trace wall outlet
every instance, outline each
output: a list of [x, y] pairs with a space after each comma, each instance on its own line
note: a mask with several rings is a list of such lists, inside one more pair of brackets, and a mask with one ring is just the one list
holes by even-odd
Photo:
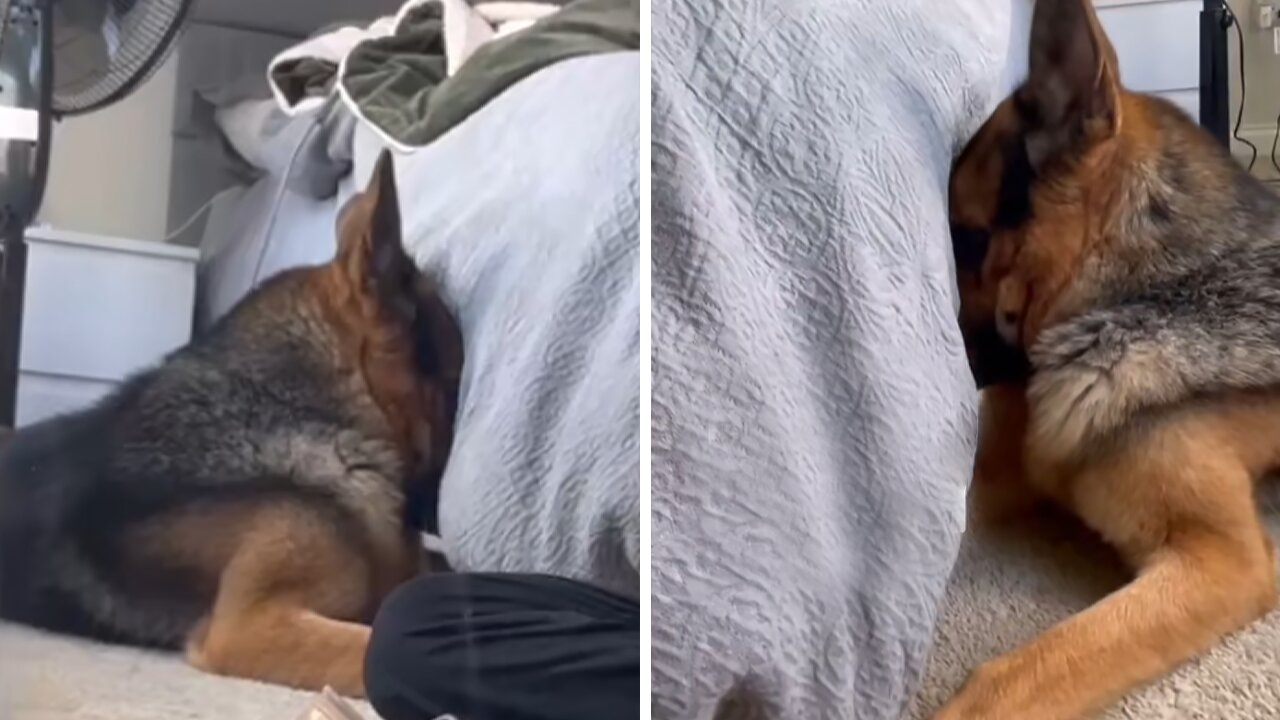
[[1257, 7], [1257, 13], [1256, 15], [1259, 29], [1272, 29], [1276, 23], [1276, 5], [1261, 3]]

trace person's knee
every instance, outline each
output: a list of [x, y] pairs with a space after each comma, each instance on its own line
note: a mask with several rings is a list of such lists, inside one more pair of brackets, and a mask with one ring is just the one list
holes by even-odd
[[393, 629], [388, 631], [385, 627], [380, 631], [375, 624], [375, 629], [371, 636], [366, 652], [364, 669], [365, 691], [368, 700], [383, 718], [390, 716], [386, 709], [393, 705], [396, 697], [400, 692], [404, 679], [399, 676], [405, 666], [403, 655], [405, 638]]
[[367, 699], [381, 717], [391, 720], [409, 720], [420, 716], [413, 708], [413, 698], [421, 689], [415, 686], [431, 673], [423, 673], [420, 654], [413, 636], [414, 628], [422, 622], [423, 612], [432, 608], [417, 580], [405, 584], [392, 593], [377, 610], [365, 659], [365, 684]]
[[477, 580], [452, 573], [420, 576], [402, 585], [384, 600], [375, 617], [365, 661], [365, 684], [369, 703], [385, 718], [392, 720], [420, 717], [418, 705], [424, 697], [435, 697], [453, 682], [449, 675], [460, 670], [447, 647], [457, 631], [458, 620], [466, 614], [461, 603]]

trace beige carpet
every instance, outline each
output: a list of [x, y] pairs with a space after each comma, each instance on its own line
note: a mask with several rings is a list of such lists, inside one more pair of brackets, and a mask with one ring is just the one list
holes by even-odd
[[[969, 670], [981, 662], [1028, 639], [1073, 612], [1083, 608], [1124, 582], [1125, 576], [1118, 563], [1100, 544], [1075, 529], [1050, 519], [1033, 528], [1015, 528], [996, 536], [967, 537], [947, 595], [926, 677], [908, 718], [919, 720], [935, 709], [961, 684]], [[1145, 720], [1275, 720], [1280, 717], [1280, 614], [1279, 610], [1248, 629], [1232, 637], [1209, 654], [1180, 668], [1174, 674], [1134, 693], [1102, 718]], [[1264, 500], [1272, 536], [1280, 540], [1280, 515], [1273, 486]]]
[[[0, 720], [296, 720], [311, 703], [312, 695], [258, 683], [211, 676], [188, 667], [179, 656], [97, 644], [35, 632], [24, 628], [0, 624]], [[363, 703], [358, 707], [371, 720], [376, 717]]]
[[[255, 683], [209, 676], [189, 668], [177, 656], [88, 643], [0, 624], [0, 720], [295, 720], [310, 702], [311, 695]], [[1125, 578], [1112, 557], [1078, 532], [1055, 522], [1037, 528], [1012, 530], [1002, 536], [967, 537], [951, 584], [926, 679], [908, 718], [922, 719], [960, 685], [968, 670], [982, 661], [1023, 641], [1117, 587]], [[1161, 681], [1139, 691], [1104, 716], [1109, 720], [1274, 720], [1280, 717], [1280, 615], [1279, 611]], [[1273, 536], [1280, 538], [1280, 513], [1273, 492], [1268, 517]], [[376, 718], [366, 705], [360, 708], [370, 720]]]

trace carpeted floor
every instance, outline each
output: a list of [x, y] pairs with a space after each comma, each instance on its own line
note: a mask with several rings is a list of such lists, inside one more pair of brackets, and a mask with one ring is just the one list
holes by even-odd
[[[0, 624], [0, 720], [296, 720], [311, 701], [311, 695], [256, 683], [209, 676], [187, 667], [178, 656], [87, 643]], [[1012, 647], [1119, 586], [1125, 577], [1113, 557], [1082, 533], [1055, 521], [1033, 529], [1015, 529], [998, 536], [967, 537], [949, 590], [928, 672], [908, 719], [920, 720], [937, 707], [980, 661]], [[1280, 610], [1164, 680], [1139, 691], [1104, 716], [1108, 720], [1273, 720], [1280, 717]], [[1268, 517], [1273, 536], [1280, 538], [1280, 504], [1270, 497]], [[359, 706], [369, 720], [376, 717], [364, 704]]]
[[[213, 676], [191, 669], [176, 655], [101, 645], [34, 632], [25, 628], [0, 624], [0, 720], [297, 720], [310, 704], [314, 695], [256, 683]], [[377, 718], [364, 704], [356, 705], [371, 720]]]
[[[1014, 528], [997, 535], [967, 536], [948, 592], [926, 677], [908, 718], [919, 720], [938, 707], [963, 681], [968, 671], [982, 661], [1014, 647], [1121, 585], [1126, 577], [1117, 561], [1100, 543], [1059, 521], [1048, 520], [1034, 529]], [[1102, 717], [1108, 720], [1274, 720], [1280, 717], [1280, 614], [1278, 610], [1252, 627], [1232, 637], [1209, 654], [1180, 668], [1172, 675], [1134, 693]], [[1265, 499], [1267, 522], [1274, 538], [1280, 539], [1280, 506], [1273, 486]]]

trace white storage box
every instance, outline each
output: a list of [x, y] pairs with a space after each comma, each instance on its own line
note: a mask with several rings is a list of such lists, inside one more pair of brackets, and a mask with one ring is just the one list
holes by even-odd
[[96, 236], [45, 228], [31, 228], [26, 237], [28, 249], [15, 420], [18, 427], [92, 403], [133, 372], [151, 366], [169, 352], [187, 343], [191, 337], [195, 289], [196, 249], [160, 243]]

